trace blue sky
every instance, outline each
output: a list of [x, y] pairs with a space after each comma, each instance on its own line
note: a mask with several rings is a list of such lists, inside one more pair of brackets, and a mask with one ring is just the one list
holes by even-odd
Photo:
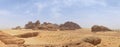
[[86, 28], [90, 28], [92, 26], [97, 24], [98, 25], [102, 25], [112, 28], [116, 28], [116, 29], [120, 28], [120, 0], [0, 0], [0, 29], [4, 29], [14, 27], [19, 25], [22, 26], [29, 21], [31, 21], [35, 22], [36, 20], [40, 20], [42, 22], [50, 22], [60, 24], [60, 23], [64, 23], [66, 21], [72, 21], [77, 23], [83, 27]]

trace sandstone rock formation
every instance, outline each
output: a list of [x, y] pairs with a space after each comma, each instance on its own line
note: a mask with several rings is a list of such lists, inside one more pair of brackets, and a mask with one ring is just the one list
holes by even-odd
[[92, 26], [91, 30], [93, 31], [91, 32], [103, 31], [110, 31], [112, 30], [104, 26], [93, 25], [95, 26]]
[[101, 39], [97, 37], [89, 36], [91, 37], [87, 37], [82, 40], [85, 42], [90, 43], [94, 45], [97, 45], [101, 43]]
[[64, 23], [64, 24], [59, 25], [47, 22], [44, 22], [42, 25], [39, 21], [38, 19], [34, 24], [32, 21], [28, 22], [25, 26], [25, 29], [29, 29], [38, 30], [47, 30], [51, 31], [64, 30], [71, 30], [80, 29], [81, 27], [77, 24], [73, 22], [69, 22], [69, 21]]
[[19, 26], [16, 27], [11, 29], [15, 30], [18, 30], [23, 29]]
[[[85, 43], [82, 43], [79, 45], [75, 47], [96, 47], [92, 44], [88, 43], [83, 42]], [[73, 47], [74, 47], [74, 46], [73, 45]]]
[[59, 28], [61, 30], [71, 30], [80, 29], [81, 27], [77, 24], [73, 22], [68, 22], [70, 21], [66, 22], [65, 23], [60, 25]]
[[60, 47], [94, 47], [94, 45], [89, 43], [80, 41], [81, 42], [77, 41], [75, 42], [71, 42], [67, 44], [62, 44], [64, 45]]
[[25, 26], [25, 29], [33, 29], [35, 26], [33, 22], [32, 21], [28, 22]]
[[20, 35], [15, 35], [16, 37], [25, 38], [34, 37], [39, 35], [39, 32], [30, 32], [30, 33], [18, 34]]
[[25, 26], [25, 29], [29, 29], [38, 30], [40, 26], [40, 23], [38, 19], [34, 24], [32, 21], [28, 22]]
[[38, 19], [34, 24], [35, 27], [32, 29], [37, 30], [40, 28], [40, 21]]
[[55, 24], [44, 22], [45, 23], [41, 24], [40, 29], [43, 30], [56, 31], [57, 31], [57, 30], [59, 26], [56, 24]]
[[6, 44], [23, 44], [25, 41], [24, 40], [13, 36], [8, 34], [1, 31], [0, 32], [0, 40]]
[[0, 47], [7, 47], [7, 45], [5, 45], [1, 40], [0, 42]]

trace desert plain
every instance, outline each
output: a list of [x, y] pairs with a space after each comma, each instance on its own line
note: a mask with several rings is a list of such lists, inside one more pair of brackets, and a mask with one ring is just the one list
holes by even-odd
[[[94, 33], [96, 32], [91, 32], [91, 29], [87, 28], [83, 28], [81, 29], [73, 30], [59, 31], [54, 31], [40, 30], [32, 30], [28, 29], [16, 30], [1, 30], [2, 32], [15, 36], [13, 35], [17, 35], [31, 32], [38, 32], [40, 33], [36, 36], [34, 37], [24, 38], [20, 38], [22, 39], [26, 40], [25, 41], [24, 45], [26, 46], [20, 46], [12, 44], [11, 45], [3, 44], [9, 47], [52, 47], [52, 46], [48, 46], [51, 45], [58, 47], [61, 45], [66, 45], [68, 43], [74, 42], [78, 42], [82, 40], [82, 39], [86, 37], [93, 36], [101, 38], [101, 43], [93, 47], [119, 47], [120, 45], [120, 32], [118, 31], [110, 31], [102, 32], [98, 32]], [[88, 45], [87, 47], [89, 47]], [[2, 46], [2, 43], [1, 44]]]

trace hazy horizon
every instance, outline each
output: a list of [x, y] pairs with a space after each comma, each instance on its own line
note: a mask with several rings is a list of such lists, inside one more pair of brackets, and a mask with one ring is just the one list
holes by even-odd
[[28, 21], [32, 21], [35, 22], [36, 20], [40, 20], [40, 22], [49, 22], [54, 23], [61, 24], [67, 21], [72, 21], [79, 24], [81, 27], [85, 28], [89, 28], [94, 25], [101, 25], [106, 26], [113, 29], [120, 29], [120, 21], [119, 23], [120, 17], [120, 0], [0, 0], [0, 29], [5, 29], [14, 27], [18, 26], [22, 26], [23, 27]]

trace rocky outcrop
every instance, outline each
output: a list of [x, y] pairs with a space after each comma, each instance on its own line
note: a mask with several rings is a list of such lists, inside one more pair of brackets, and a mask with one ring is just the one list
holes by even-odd
[[32, 29], [36, 30], [39, 30], [40, 26], [40, 21], [38, 19], [34, 24], [34, 28]]
[[94, 25], [94, 27], [93, 25], [91, 29], [92, 31], [93, 32], [104, 31], [112, 31], [112, 30], [104, 26], [102, 26]]
[[97, 45], [101, 43], [101, 38], [90, 36], [91, 37], [87, 37], [82, 40], [82, 41], [93, 44], [93, 45]]
[[62, 45], [59, 47], [94, 47], [94, 45], [93, 44], [81, 41], [76, 41], [74, 42], [70, 42]]
[[25, 38], [34, 37], [39, 35], [39, 32], [30, 32], [30, 33], [18, 34], [20, 35], [15, 35], [16, 37]]
[[0, 42], [0, 47], [7, 47], [7, 45], [5, 45], [1, 40]]
[[29, 29], [38, 30], [40, 26], [40, 23], [38, 19], [34, 24], [32, 21], [28, 22], [25, 26], [25, 29]]
[[81, 27], [77, 24], [73, 22], [69, 22], [69, 21], [64, 23], [64, 24], [59, 25], [47, 22], [45, 22], [42, 24], [41, 25], [38, 19], [34, 24], [32, 21], [28, 22], [25, 26], [25, 29], [29, 29], [38, 30], [47, 30], [51, 31], [64, 30], [71, 30], [80, 29]]
[[28, 22], [25, 26], [25, 29], [33, 29], [35, 26], [33, 22], [32, 21]]
[[41, 25], [39, 29], [43, 30], [56, 31], [57, 31], [59, 26], [56, 24], [54, 24], [45, 22], [42, 24]]
[[19, 30], [23, 29], [19, 26], [16, 27], [11, 29], [15, 30]]
[[80, 29], [81, 27], [77, 24], [73, 22], [65, 22], [65, 23], [60, 25], [59, 28], [61, 30], [71, 30]]
[[6, 44], [24, 44], [25, 40], [18, 38], [8, 34], [1, 31], [0, 32], [0, 40]]

